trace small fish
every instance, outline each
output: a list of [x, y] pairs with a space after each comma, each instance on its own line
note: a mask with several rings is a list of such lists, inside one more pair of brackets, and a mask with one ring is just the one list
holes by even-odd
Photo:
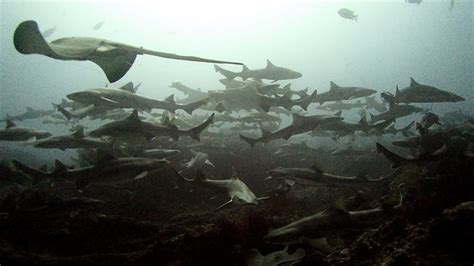
[[98, 23], [93, 26], [93, 30], [98, 30], [104, 25], [105, 21], [102, 21]]
[[342, 17], [346, 19], [348, 19], [353, 20], [357, 22], [358, 20], [358, 16], [354, 14], [354, 11], [349, 9], [343, 8], [341, 8], [337, 13]]

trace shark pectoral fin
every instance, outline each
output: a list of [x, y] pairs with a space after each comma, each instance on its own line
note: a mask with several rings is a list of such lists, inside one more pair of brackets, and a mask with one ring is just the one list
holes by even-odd
[[100, 99], [106, 101], [110, 103], [118, 104], [119, 102], [112, 100], [108, 98], [102, 96], [101, 98], [100, 96]]
[[144, 171], [142, 172], [138, 175], [133, 178], [133, 180], [137, 180], [141, 179], [147, 175], [148, 173], [148, 171]]
[[230, 200], [226, 202], [219, 206], [216, 210], [219, 210], [223, 208], [232, 203], [233, 203], [233, 199], [230, 199]]
[[271, 198], [268, 196], [264, 197], [261, 197], [257, 198], [257, 201], [265, 200]]

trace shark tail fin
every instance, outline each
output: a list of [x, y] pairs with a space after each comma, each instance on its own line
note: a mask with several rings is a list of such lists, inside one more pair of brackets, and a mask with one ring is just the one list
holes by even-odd
[[15, 168], [19, 171], [32, 178], [34, 183], [35, 184], [43, 180], [49, 179], [52, 176], [49, 173], [34, 169], [30, 167], [23, 164], [16, 160], [12, 160], [12, 162]]
[[203, 131], [211, 124], [214, 123], [215, 114], [213, 113], [207, 120], [200, 125], [188, 130], [187, 133], [188, 131], [189, 136], [198, 141], [200, 141], [200, 136]]
[[407, 160], [400, 156], [390, 151], [382, 145], [381, 144], [377, 142], [376, 145], [377, 150], [378, 152], [383, 154], [392, 164], [391, 166], [392, 168], [396, 168], [400, 167], [401, 162]]
[[317, 90], [316, 90], [309, 96], [304, 98], [300, 104], [300, 107], [307, 111], [308, 106], [312, 103], [315, 102], [317, 95]]
[[208, 98], [197, 101], [182, 106], [182, 109], [186, 112], [191, 115], [193, 111], [204, 105], [206, 105], [209, 101], [209, 99]]
[[227, 70], [215, 64], [214, 67], [216, 72], [218, 72], [223, 75], [228, 79], [232, 79], [236, 77], [237, 77], [237, 73], [229, 70]]
[[71, 113], [62, 107], [58, 107], [59, 112], [65, 116], [68, 121], [72, 119], [73, 117]]
[[254, 145], [257, 144], [259, 141], [259, 139], [255, 139], [241, 135], [240, 133], [239, 136], [239, 137], [246, 142], [252, 147], [256, 146]]

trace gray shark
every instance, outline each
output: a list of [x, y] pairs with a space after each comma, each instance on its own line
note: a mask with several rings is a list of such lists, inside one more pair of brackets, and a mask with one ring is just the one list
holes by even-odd
[[343, 18], [351, 20], [358, 21], [358, 17], [353, 10], [351, 10], [346, 8], [342, 8], [338, 10], [337, 13]]
[[399, 203], [393, 206], [384, 206], [373, 209], [362, 210], [358, 211], [347, 211], [341, 202], [336, 203], [334, 206], [315, 214], [301, 219], [284, 226], [271, 231], [264, 237], [265, 241], [273, 243], [287, 244], [324, 237], [328, 235], [338, 234], [347, 230], [361, 229], [373, 226], [381, 223], [390, 217], [394, 215], [394, 211], [398, 211], [402, 208], [406, 190], [402, 183], [399, 187], [399, 192], [400, 198]]
[[91, 183], [98, 184], [115, 184], [145, 177], [151, 172], [161, 170], [168, 165], [169, 161], [146, 158], [119, 158], [109, 155], [100, 159], [95, 165], [81, 168], [69, 169], [57, 159], [55, 162], [55, 169], [51, 172], [45, 172], [31, 168], [15, 160], [13, 162], [16, 168], [37, 181], [46, 180], [51, 180], [52, 184], [56, 181], [75, 181], [78, 188], [84, 187]]
[[124, 76], [133, 64], [137, 55], [141, 55], [146, 54], [170, 59], [191, 61], [222, 64], [235, 64], [242, 65], [242, 63], [209, 59], [191, 56], [183, 56], [170, 53], [166, 53], [150, 50], [121, 43], [96, 38], [82, 37], [71, 37], [58, 39], [48, 43], [41, 34], [38, 25], [35, 21], [23, 21], [16, 29], [14, 35], [14, 44], [17, 51], [23, 54], [41, 54], [55, 59], [64, 60], [91, 61], [98, 65], [104, 72], [110, 82], [115, 82]]
[[193, 157], [189, 161], [184, 164], [184, 168], [179, 171], [179, 174], [186, 178], [191, 179], [195, 179], [198, 175], [202, 173], [202, 174], [206, 173], [207, 175], [205, 176], [213, 175], [214, 173], [215, 165], [207, 158], [209, 157], [207, 153], [200, 152], [196, 152], [193, 150], [190, 151], [193, 153]]
[[240, 77], [244, 80], [249, 78], [258, 79], [264, 79], [276, 81], [281, 80], [296, 79], [302, 77], [302, 74], [287, 68], [276, 66], [269, 60], [267, 60], [267, 66], [262, 69], [249, 70], [247, 66], [243, 65], [243, 70], [240, 72], [233, 72], [222, 68], [215, 64], [215, 70], [223, 75], [228, 79], [232, 79], [236, 77]]
[[135, 157], [148, 158], [161, 159], [165, 159], [169, 161], [173, 159], [175, 159], [179, 156], [181, 152], [180, 150], [168, 149], [152, 149], [148, 150], [145, 150], [135, 154]]
[[326, 103], [323, 105], [317, 106], [316, 109], [323, 110], [331, 111], [348, 110], [355, 108], [361, 108], [365, 106], [365, 104], [362, 104], [361, 101], [358, 101], [354, 103], [348, 103], [341, 101], [335, 101], [337, 102], [330, 103]]
[[419, 5], [423, 0], [406, 0], [404, 1], [410, 4], [415, 4], [415, 3]]
[[65, 109], [66, 108], [79, 109], [85, 107], [87, 107], [83, 104], [78, 102], [72, 101], [67, 101], [66, 99], [62, 98], [61, 101], [61, 103], [56, 104], [54, 103], [52, 104], [55, 110], [56, 110], [60, 107]]
[[184, 105], [179, 105], [175, 103], [173, 94], [164, 101], [156, 100], [123, 90], [100, 88], [98, 89], [91, 89], [84, 91], [74, 93], [67, 95], [67, 98], [77, 102], [83, 103], [88, 105], [103, 106], [111, 108], [130, 108], [148, 111], [152, 109], [163, 109], [174, 113], [177, 109], [183, 110], [190, 114], [196, 109], [207, 103], [207, 99]]
[[30, 107], [26, 107], [26, 112], [13, 116], [6, 116], [12, 121], [21, 121], [31, 119], [35, 119], [40, 118], [51, 115], [52, 114], [56, 111], [54, 110], [44, 110], [34, 109]]
[[269, 132], [263, 129], [262, 130], [262, 137], [255, 139], [244, 136], [239, 134], [240, 138], [246, 142], [252, 147], [259, 142], [266, 143], [273, 140], [282, 138], [285, 139], [289, 139], [293, 135], [309, 132], [325, 124], [332, 123], [343, 120], [343, 118], [339, 116], [325, 115], [302, 116], [297, 114], [293, 114], [293, 121], [291, 125], [287, 127], [281, 129], [274, 132]]
[[433, 152], [426, 152], [419, 155], [415, 158], [405, 158], [398, 155], [392, 152], [385, 147], [379, 143], [376, 143], [377, 151], [383, 154], [392, 164], [392, 168], [396, 168], [401, 167], [408, 165], [413, 165], [417, 166], [422, 165], [427, 163], [444, 159], [448, 158], [467, 157], [472, 157], [471, 152], [472, 144], [466, 139], [462, 137], [458, 136], [454, 136], [444, 139], [444, 144], [437, 150]]
[[338, 136], [353, 135], [355, 132], [360, 131], [367, 133], [379, 134], [383, 132], [386, 127], [387, 127], [394, 122], [391, 120], [386, 120], [376, 124], [369, 125], [364, 118], [358, 123], [352, 123], [346, 122], [341, 120], [323, 124], [314, 130], [322, 130], [336, 132]]
[[369, 96], [377, 92], [376, 90], [366, 88], [358, 87], [341, 87], [337, 85], [332, 81], [330, 83], [330, 90], [326, 92], [317, 95], [315, 102], [319, 102], [321, 104], [325, 103], [323, 102], [334, 101], [349, 100], [357, 98]]
[[424, 85], [417, 82], [412, 78], [410, 78], [410, 86], [401, 90], [396, 89], [395, 98], [396, 102], [401, 103], [423, 103], [446, 102], [455, 102], [464, 101], [464, 98], [455, 94], [451, 92], [445, 91], [432, 86]]
[[33, 144], [34, 147], [48, 149], [54, 149], [54, 148], [62, 150], [71, 149], [83, 149], [81, 148], [90, 149], [94, 149], [109, 150], [113, 147], [110, 142], [99, 139], [89, 138], [84, 136], [84, 129], [82, 128], [72, 134], [68, 135], [60, 136], [56, 136], [41, 140], [38, 141]]
[[216, 180], [212, 180], [205, 177], [202, 173], [198, 172], [198, 177], [194, 179], [190, 179], [180, 176], [184, 181], [196, 184], [205, 187], [216, 190], [218, 192], [226, 193], [230, 199], [226, 202], [218, 207], [218, 210], [232, 203], [237, 204], [249, 204], [258, 205], [258, 199], [255, 195], [248, 187], [236, 174], [234, 170], [232, 175], [230, 179]]
[[264, 256], [260, 254], [260, 252], [256, 249], [252, 249], [249, 253], [246, 258], [246, 266], [254, 266], [277, 265], [292, 265], [302, 259], [306, 256], [306, 252], [300, 248], [292, 253], [288, 253], [288, 246], [286, 246], [285, 249], [273, 252]]
[[64, 119], [56, 119], [49, 116], [42, 120], [42, 123], [45, 124], [63, 125], [67, 125], [66, 126], [70, 123], [63, 118]]
[[174, 88], [183, 93], [191, 98], [195, 101], [204, 99], [208, 97], [207, 94], [208, 93], [203, 92], [199, 89], [193, 89], [185, 85], [178, 81], [175, 81], [168, 87], [173, 88]]
[[58, 107], [58, 110], [68, 121], [73, 120], [79, 120], [85, 118], [86, 116], [90, 116], [95, 115], [106, 113], [107, 111], [111, 109], [111, 107], [105, 106], [97, 106], [93, 104], [87, 106], [82, 108], [69, 111], [62, 107]]
[[412, 122], [405, 126], [399, 129], [397, 129], [395, 128], [395, 124], [393, 124], [385, 129], [385, 133], [390, 134], [396, 135], [397, 133], [401, 132], [404, 137], [408, 137], [412, 135], [414, 135], [414, 133], [410, 132], [410, 130], [413, 126], [415, 123], [415, 121], [412, 121]]
[[260, 107], [266, 112], [270, 111], [270, 107], [282, 107], [290, 111], [293, 106], [298, 106], [302, 108], [302, 109], [306, 111], [309, 105], [317, 99], [318, 95], [316, 89], [312, 94], [306, 97], [301, 99], [293, 100], [290, 97], [288, 93], [282, 96], [269, 97], [261, 94], [257, 94], [257, 99]]
[[100, 137], [105, 136], [116, 137], [126, 135], [140, 135], [144, 137], [148, 140], [150, 140], [158, 136], [168, 136], [177, 140], [181, 136], [189, 136], [199, 141], [200, 139], [200, 134], [213, 122], [214, 114], [213, 114], [204, 122], [200, 125], [188, 130], [180, 130], [172, 123], [165, 126], [139, 120], [138, 111], [135, 110], [127, 119], [111, 122], [90, 132], [90, 136], [95, 137]]
[[5, 129], [1, 130], [0, 131], [0, 141], [25, 141], [33, 138], [40, 139], [46, 138], [51, 136], [52, 134], [50, 132], [21, 127], [16, 126], [16, 124], [12, 121], [8, 119], [6, 121], [6, 125]]
[[395, 121], [396, 119], [410, 115], [414, 113], [420, 112], [424, 109], [411, 105], [403, 105], [393, 104], [388, 111], [375, 115], [374, 115], [370, 113], [370, 121], [372, 124], [382, 120], [389, 121]]
[[[291, 186], [297, 183], [304, 185], [313, 184], [352, 184], [371, 183], [383, 181], [387, 179], [387, 177], [382, 177], [375, 179], [371, 179], [367, 178], [364, 174], [360, 174], [356, 176], [343, 176], [332, 174], [325, 172], [315, 163], [311, 168], [284, 168], [280, 167], [266, 172], [268, 176], [267, 180], [275, 178], [276, 179], [282, 180]], [[304, 181], [311, 181], [309, 183]]]

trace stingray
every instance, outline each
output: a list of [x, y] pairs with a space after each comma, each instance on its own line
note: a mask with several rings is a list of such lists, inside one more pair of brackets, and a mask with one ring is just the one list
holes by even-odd
[[91, 61], [98, 65], [105, 73], [109, 82], [115, 82], [124, 76], [133, 64], [137, 55], [146, 54], [171, 59], [211, 63], [234, 64], [242, 65], [242, 63], [217, 60], [203, 58], [192, 56], [185, 56], [155, 51], [150, 50], [122, 43], [102, 39], [86, 37], [73, 37], [61, 38], [48, 43], [41, 34], [37, 22], [32, 20], [22, 22], [15, 31], [14, 36], [14, 44], [17, 51], [23, 54], [41, 54], [56, 59], [64, 60]]

